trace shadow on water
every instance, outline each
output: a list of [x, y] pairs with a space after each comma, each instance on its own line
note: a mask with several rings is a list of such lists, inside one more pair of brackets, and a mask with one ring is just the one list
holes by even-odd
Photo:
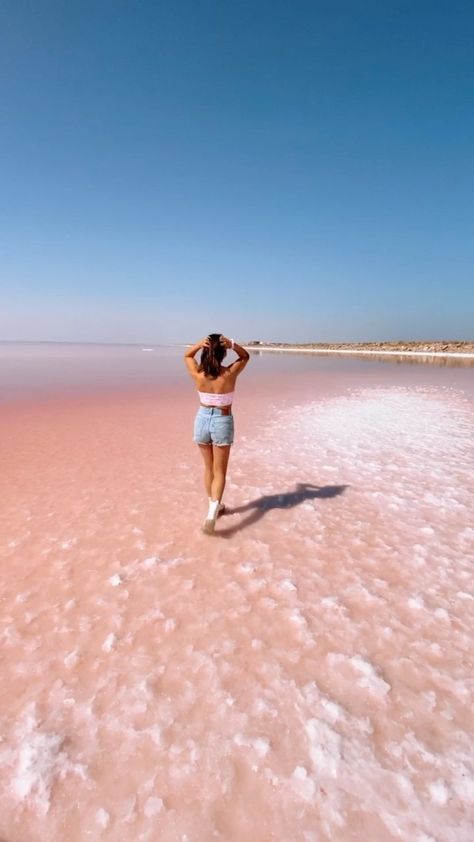
[[308, 483], [297, 483], [294, 491], [279, 494], [267, 495], [254, 499], [243, 505], [237, 507], [226, 509], [224, 516], [248, 512], [249, 514], [235, 526], [219, 529], [215, 534], [221, 537], [229, 537], [241, 530], [257, 522], [269, 511], [273, 509], [288, 509], [296, 506], [303, 502], [314, 499], [327, 499], [335, 497], [343, 493], [349, 485], [335, 485], [319, 486]]

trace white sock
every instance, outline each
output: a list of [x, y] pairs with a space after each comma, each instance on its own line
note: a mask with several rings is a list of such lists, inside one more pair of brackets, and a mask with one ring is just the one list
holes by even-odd
[[216, 519], [217, 513], [219, 506], [219, 502], [220, 501], [216, 500], [215, 501], [211, 499], [209, 503], [209, 508], [207, 518], [209, 520], [214, 520]]
[[[212, 500], [212, 498], [210, 497], [208, 497], [209, 506], [211, 504]], [[224, 503], [219, 503], [219, 511], [222, 508], [223, 504]]]

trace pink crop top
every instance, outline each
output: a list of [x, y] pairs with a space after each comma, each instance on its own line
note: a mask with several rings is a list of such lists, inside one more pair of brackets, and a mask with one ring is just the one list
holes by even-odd
[[204, 392], [198, 391], [200, 398], [201, 404], [219, 407], [226, 406], [231, 406], [233, 399], [235, 393], [234, 392], [223, 394], [206, 393]]

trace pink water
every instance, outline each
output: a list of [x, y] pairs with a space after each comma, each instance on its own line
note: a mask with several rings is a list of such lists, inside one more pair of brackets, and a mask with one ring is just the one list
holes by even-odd
[[473, 471], [474, 368], [399, 365], [369, 361], [255, 356], [241, 380], [235, 405], [236, 435], [224, 498], [230, 513], [220, 519], [214, 538], [199, 532], [208, 505], [202, 489], [200, 457], [190, 438], [196, 398], [175, 350], [31, 348], [1, 349], [1, 539], [0, 836], [3, 842], [108, 842], [206, 842], [210, 840], [276, 842], [470, 842], [474, 837], [472, 590], [474, 476]]

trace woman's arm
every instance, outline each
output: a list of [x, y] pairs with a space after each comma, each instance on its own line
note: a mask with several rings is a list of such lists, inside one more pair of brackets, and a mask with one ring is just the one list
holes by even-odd
[[250, 356], [246, 350], [236, 342], [225, 337], [221, 337], [221, 343], [228, 349], [232, 349], [237, 353], [239, 360], [244, 360], [248, 361], [250, 358]]
[[206, 337], [187, 350], [184, 355], [185, 360], [194, 358], [197, 352], [205, 347], [209, 347], [209, 339]]
[[221, 342], [226, 348], [234, 350], [238, 357], [228, 368], [232, 371], [233, 374], [237, 375], [244, 369], [250, 358], [249, 353], [244, 348], [234, 341], [229, 339], [226, 337], [222, 337]]
[[197, 352], [202, 349], [209, 346], [209, 341], [207, 337], [206, 337], [187, 350], [184, 355], [184, 360], [189, 372], [193, 378], [196, 376], [198, 369], [198, 364], [194, 358]]

